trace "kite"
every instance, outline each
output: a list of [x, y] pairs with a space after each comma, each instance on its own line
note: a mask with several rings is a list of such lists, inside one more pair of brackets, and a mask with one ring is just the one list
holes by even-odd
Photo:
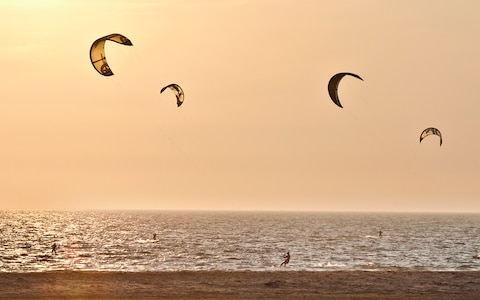
[[420, 136], [420, 144], [424, 138], [430, 135], [435, 135], [439, 136], [440, 140], [440, 147], [442, 144], [442, 137], [441, 133], [437, 128], [429, 127], [422, 131], [421, 135]]
[[166, 89], [168, 88], [171, 89], [174, 93], [176, 97], [177, 101], [177, 107], [180, 107], [182, 104], [184, 100], [184, 93], [181, 87], [177, 84], [169, 84], [161, 89], [160, 93], [161, 93]]
[[120, 34], [112, 34], [105, 36], [98, 39], [91, 45], [90, 52], [90, 56], [91, 62], [93, 66], [101, 75], [106, 76], [112, 76], [113, 74], [108, 64], [106, 59], [104, 46], [106, 41], [112, 41], [124, 45], [133, 46], [132, 42], [126, 37]]
[[328, 84], [328, 89], [330, 97], [335, 104], [340, 107], [343, 108], [343, 107], [340, 102], [338, 95], [338, 86], [341, 80], [344, 76], [349, 75], [357, 78], [363, 81], [363, 79], [359, 76], [355, 74], [351, 73], [338, 73], [331, 78]]

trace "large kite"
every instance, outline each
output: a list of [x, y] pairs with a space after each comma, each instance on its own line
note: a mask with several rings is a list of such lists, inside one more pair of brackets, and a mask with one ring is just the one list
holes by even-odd
[[126, 37], [120, 34], [112, 34], [105, 36], [98, 39], [91, 45], [90, 52], [90, 56], [91, 62], [93, 66], [101, 75], [106, 76], [112, 76], [113, 74], [107, 62], [105, 52], [104, 46], [106, 41], [112, 41], [124, 45], [133, 46], [132, 42]]
[[359, 79], [363, 81], [363, 79], [359, 76], [355, 74], [351, 73], [338, 73], [331, 78], [328, 84], [328, 89], [330, 97], [335, 104], [340, 107], [343, 108], [343, 107], [340, 102], [338, 95], [338, 86], [342, 78], [347, 75], [352, 76]]

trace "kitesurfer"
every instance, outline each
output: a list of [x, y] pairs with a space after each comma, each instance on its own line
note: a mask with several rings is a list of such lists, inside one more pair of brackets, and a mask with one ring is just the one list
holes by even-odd
[[289, 263], [290, 257], [289, 251], [283, 256], [284, 260], [281, 264], [280, 267], [285, 266]]

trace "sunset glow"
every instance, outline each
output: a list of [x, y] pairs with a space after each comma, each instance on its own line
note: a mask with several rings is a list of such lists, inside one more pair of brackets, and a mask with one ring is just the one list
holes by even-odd
[[[479, 212], [480, 143], [477, 138], [480, 133], [477, 71], [480, 67], [478, 33], [480, 26], [477, 14], [480, 4], [474, 1], [299, 1], [127, 1], [5, 1], [0, 1], [1, 70], [0, 109], [0, 198], [5, 209], [129, 209], [391, 211]], [[105, 45], [105, 54], [114, 76], [103, 76], [92, 67], [88, 50], [96, 39], [117, 32], [131, 39], [133, 46], [129, 47], [110, 41]], [[338, 93], [343, 109], [329, 98], [327, 85], [331, 77], [340, 72], [357, 73], [364, 81], [347, 76], [339, 83]], [[173, 91], [160, 93], [160, 88], [177, 83], [184, 91], [183, 104], [179, 108]], [[430, 127], [438, 128], [443, 138], [441, 147], [437, 136], [419, 142], [421, 131]]]

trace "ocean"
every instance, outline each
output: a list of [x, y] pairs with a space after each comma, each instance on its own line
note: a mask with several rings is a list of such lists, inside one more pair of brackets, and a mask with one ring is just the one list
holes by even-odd
[[[480, 251], [480, 214], [372, 213], [274, 212], [212, 212], [172, 211], [0, 211], [0, 272], [37, 272], [65, 270], [112, 271], [132, 272], [198, 270], [259, 271], [286, 270], [328, 271], [335, 270], [414, 270], [449, 271], [480, 270], [480, 259], [474, 258]], [[292, 255], [287, 267], [279, 267], [287, 250]], [[54, 242], [57, 246], [56, 253], [51, 252]]]

